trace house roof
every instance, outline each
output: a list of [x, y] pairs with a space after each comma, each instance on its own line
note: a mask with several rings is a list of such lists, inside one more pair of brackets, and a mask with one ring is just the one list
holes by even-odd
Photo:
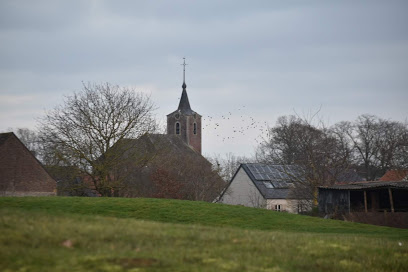
[[[12, 132], [7, 132], [9, 133], [0, 133], [0, 146], [4, 146], [3, 145], [8, 139], [13, 140], [13, 137], [14, 138], [16, 142], [20, 144], [23, 149], [27, 151], [27, 154], [29, 154], [29, 156], [24, 156], [19, 158], [23, 158], [24, 161], [28, 161], [31, 160], [35, 161], [38, 166], [45, 172], [45, 174], [49, 176], [50, 180], [52, 180], [52, 182], [56, 183], [55, 181], [44, 166], [43, 165], [33, 154], [17, 136]], [[10, 171], [14, 172], [15, 176], [15, 172], [17, 172], [13, 170], [16, 169], [16, 165], [12, 165], [11, 168], [9, 166], [8, 171], [12, 170]], [[13, 152], [16, 147], [15, 145], [11, 145], [12, 151]], [[10, 154], [4, 154], [7, 156]], [[35, 172], [38, 173], [38, 171]], [[7, 181], [10, 182], [10, 180]]]
[[399, 188], [408, 189], [408, 181], [367, 181], [363, 182], [356, 182], [348, 184], [342, 184], [329, 186], [319, 187], [321, 189], [345, 190], [361, 190], [366, 189], [395, 188]]
[[[247, 164], [241, 164], [241, 166], [245, 171], [248, 175], [264, 198], [269, 199], [285, 199], [289, 198], [291, 188], [293, 179], [300, 178], [302, 172], [300, 167], [293, 165], [271, 165], [256, 163], [249, 163]], [[271, 188], [266, 187], [270, 186]]]
[[7, 132], [9, 133], [0, 133], [0, 145], [1, 145], [12, 135], [14, 134], [11, 132]]
[[378, 180], [380, 181], [400, 181], [407, 180], [408, 176], [408, 170], [405, 170], [399, 169], [397, 170], [389, 170], [384, 174], [385, 175]]

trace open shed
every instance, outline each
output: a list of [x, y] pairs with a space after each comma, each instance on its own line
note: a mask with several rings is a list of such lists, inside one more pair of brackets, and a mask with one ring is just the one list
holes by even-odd
[[325, 187], [319, 187], [318, 205], [320, 214], [346, 213], [355, 212], [392, 212], [408, 212], [408, 181], [371, 181], [369, 182], [357, 182], [348, 184], [336, 185]]

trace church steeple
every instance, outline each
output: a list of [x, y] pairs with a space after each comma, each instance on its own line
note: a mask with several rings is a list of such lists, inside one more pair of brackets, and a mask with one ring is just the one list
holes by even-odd
[[184, 61], [182, 65], [184, 66], [183, 69], [183, 75], [182, 94], [178, 108], [181, 112], [189, 114], [192, 114], [192, 109], [191, 109], [187, 93], [186, 88], [187, 87], [185, 81], [185, 67], [187, 64], [185, 63], [185, 58], [183, 58]]
[[186, 89], [187, 87], [185, 81], [185, 66], [187, 65], [185, 62], [185, 58], [184, 58], [183, 65], [183, 76], [182, 93], [178, 108], [177, 110], [167, 115], [167, 134], [171, 135], [175, 135], [181, 138], [187, 144], [195, 150], [201, 154], [201, 115], [200, 115], [191, 109]]

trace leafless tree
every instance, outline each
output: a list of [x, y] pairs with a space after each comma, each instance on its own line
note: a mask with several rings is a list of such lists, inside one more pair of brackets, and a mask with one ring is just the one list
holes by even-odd
[[[161, 154], [157, 156], [154, 162], [155, 175], [151, 177], [154, 184], [160, 186], [156, 186], [155, 194], [167, 194], [169, 198], [177, 198], [189, 200], [207, 201], [210, 202], [214, 201], [220, 194], [225, 187], [226, 184], [212, 167], [210, 163], [203, 158], [197, 155], [187, 154], [182, 154], [182, 156], [171, 154], [168, 156]], [[167, 180], [163, 182], [163, 176], [167, 176]], [[173, 188], [177, 186], [177, 191]]]
[[354, 163], [358, 166], [362, 166], [363, 170], [362, 172], [367, 180], [374, 180], [382, 176], [386, 170], [393, 168], [406, 168], [408, 165], [408, 157], [407, 153], [408, 149], [408, 128], [407, 124], [382, 119], [376, 116], [364, 114], [360, 116], [353, 122], [340, 122], [334, 126], [339, 135], [347, 141], [352, 148]]
[[[125, 164], [123, 154], [111, 151], [113, 146], [126, 138], [137, 138], [144, 134], [155, 130], [156, 124], [152, 114], [155, 107], [149, 97], [137, 92], [132, 88], [122, 87], [108, 83], [100, 84], [89, 84], [83, 84], [82, 90], [66, 97], [63, 104], [46, 113], [45, 117], [40, 120], [41, 139], [52, 155], [46, 160], [60, 165], [77, 167], [87, 179], [91, 181], [98, 192], [104, 196], [112, 196], [123, 186], [122, 181], [115, 173], [115, 169], [121, 168], [120, 164]], [[135, 158], [126, 158], [131, 161]], [[132, 148], [130, 145], [125, 148]]]
[[208, 160], [212, 163], [213, 167], [214, 170], [218, 172], [219, 176], [222, 177], [226, 182], [230, 182], [241, 163], [248, 163], [253, 162], [256, 160], [255, 159], [242, 156], [237, 156], [232, 153], [228, 153], [223, 156], [219, 155], [216, 155], [211, 157], [207, 157]]
[[[317, 199], [317, 186], [333, 183], [341, 172], [349, 168], [350, 162], [350, 154], [339, 136], [333, 131], [329, 129], [321, 122], [315, 125], [305, 118], [301, 118], [297, 116], [284, 116], [277, 119], [276, 126], [269, 129], [269, 136], [262, 142], [257, 151], [257, 161], [264, 163], [282, 165], [286, 175], [290, 177], [290, 182], [296, 185], [292, 188], [291, 197], [297, 199]], [[297, 166], [298, 171], [293, 171], [293, 165]]]
[[37, 158], [38, 159], [40, 159], [40, 155], [41, 145], [40, 145], [38, 132], [35, 130], [27, 128], [18, 128], [14, 129], [12, 128], [8, 128], [8, 131], [13, 131], [15, 134], [20, 140]]

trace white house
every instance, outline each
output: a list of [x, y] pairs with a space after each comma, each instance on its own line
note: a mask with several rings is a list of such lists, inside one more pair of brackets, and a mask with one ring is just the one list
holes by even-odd
[[294, 199], [291, 195], [291, 191], [294, 187], [292, 182], [295, 176], [300, 174], [299, 167], [295, 166], [290, 166], [270, 165], [255, 163], [248, 163], [246, 164], [241, 164], [224, 192], [220, 197], [219, 202], [234, 205], [242, 205], [250, 207], [257, 207], [280, 211], [284, 211], [292, 213], [297, 213], [310, 210], [312, 206], [312, 200], [304, 199]]

